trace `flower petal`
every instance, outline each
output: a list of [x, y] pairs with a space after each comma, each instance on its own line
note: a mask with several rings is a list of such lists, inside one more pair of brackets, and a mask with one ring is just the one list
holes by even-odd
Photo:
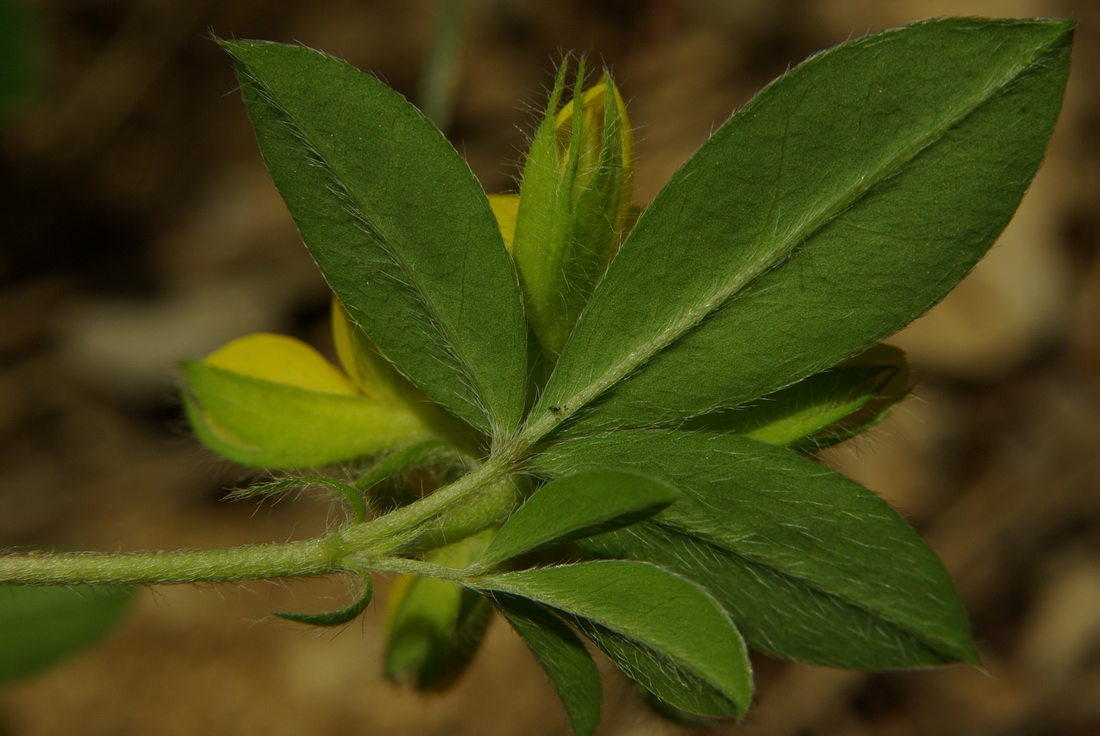
[[234, 340], [207, 357], [204, 361], [206, 365], [263, 380], [325, 393], [356, 396], [361, 394], [350, 380], [313, 348], [301, 341], [287, 336], [265, 333], [257, 333]]
[[513, 194], [489, 194], [488, 198], [490, 206], [497, 221], [507, 249], [511, 254], [516, 226], [519, 204], [519, 195]]
[[421, 442], [433, 436], [418, 417], [403, 406], [360, 396], [315, 390], [238, 373], [198, 361], [190, 361], [183, 364], [187, 382], [184, 403], [191, 425], [201, 441], [217, 453], [233, 461], [254, 467], [292, 469], [328, 465]]

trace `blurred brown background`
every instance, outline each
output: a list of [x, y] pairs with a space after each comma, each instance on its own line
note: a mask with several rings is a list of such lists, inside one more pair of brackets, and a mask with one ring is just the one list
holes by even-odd
[[[637, 202], [647, 202], [709, 132], [765, 83], [810, 53], [866, 32], [937, 15], [1068, 16], [1080, 21], [1066, 105], [1046, 162], [1017, 217], [986, 261], [944, 304], [897, 338], [916, 364], [917, 391], [886, 426], [828, 459], [891, 500], [941, 554], [961, 589], [988, 673], [965, 668], [875, 675], [757, 660], [759, 697], [745, 724], [721, 728], [721, 734], [1100, 734], [1100, 87], [1100, 5], [1094, 0], [774, 0], [469, 1], [455, 117], [448, 134], [489, 190], [506, 190], [556, 61], [564, 49], [586, 50], [612, 68], [628, 100], [639, 143]], [[97, 549], [218, 546], [306, 537], [333, 521], [320, 500], [224, 504], [224, 492], [249, 476], [211, 457], [189, 436], [175, 394], [178, 358], [201, 356], [232, 338], [256, 330], [289, 332], [326, 345], [327, 294], [263, 168], [226, 58], [209, 37], [256, 37], [307, 43], [372, 71], [413, 99], [432, 38], [436, 0], [388, 0], [43, 0], [28, 2], [42, 47], [41, 86], [0, 132], [0, 547], [32, 544]], [[341, 599], [339, 580], [157, 589], [142, 595], [135, 615], [102, 645], [33, 680], [0, 691], [0, 733], [33, 736], [59, 734], [565, 734], [567, 723], [548, 684], [518, 639], [498, 621], [468, 676], [450, 693], [425, 697], [394, 687], [378, 674], [383, 593], [362, 622], [326, 633], [264, 618], [272, 610], [321, 610]], [[608, 678], [602, 735], [673, 734], [681, 730], [646, 713], [622, 679]]]

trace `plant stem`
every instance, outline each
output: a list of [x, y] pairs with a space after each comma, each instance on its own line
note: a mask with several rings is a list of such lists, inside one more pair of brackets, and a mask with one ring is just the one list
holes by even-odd
[[213, 550], [147, 551], [102, 553], [81, 552], [69, 553], [38, 552], [0, 555], [0, 583], [32, 585], [112, 584], [169, 584], [312, 576], [344, 572], [342, 561], [348, 552], [338, 534], [314, 539], [280, 544], [255, 545]]
[[515, 507], [516, 491], [507, 475], [512, 457], [489, 457], [485, 463], [454, 482], [415, 502], [369, 522], [352, 526], [340, 532], [345, 543], [363, 559], [386, 556], [399, 550], [406, 554], [414, 554], [439, 545], [456, 541], [487, 527], [499, 520]]
[[372, 521], [352, 525], [336, 533], [304, 541], [207, 550], [155, 551], [0, 554], [0, 584], [47, 585], [99, 584], [147, 585], [301, 577], [384, 568], [396, 553], [414, 554], [467, 537], [501, 520], [515, 505], [518, 491], [507, 476], [513, 457], [494, 457], [455, 482], [407, 506]]

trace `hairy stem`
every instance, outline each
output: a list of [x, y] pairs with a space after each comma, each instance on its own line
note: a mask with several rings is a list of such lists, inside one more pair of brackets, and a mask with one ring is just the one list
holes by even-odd
[[93, 552], [39, 552], [0, 555], [0, 583], [33, 585], [112, 584], [169, 584], [312, 576], [343, 572], [342, 560], [348, 552], [339, 537], [335, 535], [308, 540], [279, 544], [255, 545], [212, 550], [147, 551], [103, 553]]
[[419, 500], [377, 519], [345, 529], [341, 534], [348, 545], [362, 555], [379, 557], [399, 550], [406, 554], [415, 554], [440, 545], [460, 540], [501, 520], [516, 506], [517, 492], [508, 475], [512, 460], [511, 456], [494, 456], [465, 476]]
[[0, 584], [47, 585], [100, 584], [166, 584], [302, 577], [375, 569], [384, 570], [396, 554], [413, 555], [463, 538], [499, 522], [513, 509], [518, 499], [517, 490], [508, 475], [513, 457], [495, 457], [453, 483], [409, 505], [377, 519], [353, 525], [333, 534], [302, 541], [209, 550], [56, 553], [42, 552], [0, 554]]

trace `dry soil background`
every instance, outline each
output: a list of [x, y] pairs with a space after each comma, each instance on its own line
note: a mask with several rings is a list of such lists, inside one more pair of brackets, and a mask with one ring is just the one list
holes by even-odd
[[[471, 0], [461, 68], [458, 108], [449, 134], [489, 190], [507, 190], [532, 117], [562, 49], [586, 50], [615, 70], [638, 128], [638, 202], [646, 202], [707, 134], [767, 81], [814, 51], [869, 31], [937, 15], [1070, 16], [1081, 22], [1065, 109], [1046, 162], [1015, 221], [986, 261], [948, 301], [895, 340], [910, 351], [919, 386], [889, 425], [828, 459], [890, 499], [942, 555], [961, 589], [988, 673], [967, 669], [873, 675], [757, 660], [760, 696], [745, 724], [719, 732], [770, 736], [804, 734], [1100, 734], [1100, 138], [1100, 8], [1095, 0], [858, 0], [695, 0], [601, 1]], [[97, 549], [217, 546], [305, 537], [331, 521], [315, 498], [270, 505], [222, 502], [225, 490], [248, 478], [197, 447], [186, 431], [174, 391], [179, 357], [199, 357], [231, 338], [256, 330], [294, 333], [324, 346], [326, 293], [261, 165], [229, 65], [210, 35], [299, 41], [345, 58], [415, 98], [437, 2], [397, 0], [41, 0], [31, 3], [45, 52], [43, 90], [0, 134], [0, 546], [38, 544]], [[143, 594], [134, 616], [101, 646], [24, 683], [0, 690], [0, 734], [46, 735], [564, 734], [566, 721], [537, 665], [505, 626], [496, 625], [467, 677], [450, 693], [423, 697], [390, 685], [379, 675], [380, 602], [359, 623], [324, 634], [264, 618], [272, 610], [319, 610], [341, 595], [339, 581], [164, 588]], [[622, 680], [609, 679], [602, 735], [673, 734], [679, 729], [645, 713]]]

